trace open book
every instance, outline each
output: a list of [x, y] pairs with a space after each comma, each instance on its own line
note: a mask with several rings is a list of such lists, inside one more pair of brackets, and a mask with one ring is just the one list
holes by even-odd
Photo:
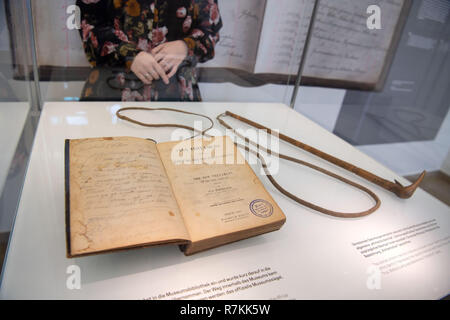
[[[307, 84], [352, 87], [367, 89], [380, 88], [386, 73], [407, 12], [410, 4], [409, 0], [380, 0], [375, 2], [381, 9], [381, 29], [369, 29], [366, 24], [369, 17], [367, 10], [370, 5], [374, 4], [372, 0], [321, 0], [318, 8], [303, 72], [303, 77]], [[216, 44], [216, 57], [202, 66], [208, 67], [240, 69], [252, 73], [262, 73], [284, 75], [297, 75], [311, 18], [314, 0], [227, 0], [218, 3], [224, 24], [220, 32], [220, 41]]]
[[162, 244], [178, 244], [187, 255], [228, 243], [279, 229], [285, 221], [285, 216], [232, 142], [229, 137], [200, 138], [174, 142], [156, 143], [147, 139], [127, 137], [66, 140], [65, 146], [66, 192], [66, 225], [67, 257], [73, 257], [130, 248]]

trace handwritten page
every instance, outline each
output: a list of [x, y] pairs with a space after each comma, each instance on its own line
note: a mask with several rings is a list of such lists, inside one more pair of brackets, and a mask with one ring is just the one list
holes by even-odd
[[99, 138], [70, 140], [70, 213], [71, 251], [72, 255], [87, 253], [154, 243], [190, 239], [185, 226], [157, 151], [155, 143], [145, 139], [125, 137]]
[[257, 53], [260, 33], [263, 20], [265, 5], [266, 0], [227, 0], [225, 1], [219, 1], [219, 8], [223, 23], [223, 27], [220, 31], [220, 41], [216, 44], [215, 51], [215, 58], [200, 66], [209, 67], [223, 67], [241, 69], [249, 72], [253, 72]]
[[[195, 139], [182, 142], [173, 142], [161, 143], [157, 145], [168, 176], [171, 182], [174, 193], [193, 243], [228, 235], [233, 233], [254, 230], [260, 227], [267, 227], [274, 224], [282, 224], [285, 218], [281, 210], [263, 186], [261, 182], [246, 162], [232, 141], [229, 137], [216, 137], [209, 140], [205, 139]], [[216, 244], [223, 244], [223, 239]]]
[[[383, 0], [377, 1], [382, 13], [382, 30], [368, 30], [366, 23], [368, 16], [366, 12], [367, 8], [374, 1], [368, 0], [357, 1], [347, 0], [338, 1], [328, 0], [321, 0], [317, 13], [303, 75], [316, 78], [376, 83], [380, 77], [402, 7], [404, 0]], [[258, 51], [255, 73], [269, 73], [296, 74], [303, 51], [306, 35], [312, 14], [313, 0], [268, 0], [261, 36], [261, 41]]]
[[293, 74], [297, 73], [302, 52], [309, 24], [313, 6], [311, 0], [267, 0], [266, 10], [264, 17], [264, 23], [262, 28], [256, 63], [254, 73], [260, 73]]
[[373, 83], [377, 82], [382, 72], [404, 1], [400, 0], [381, 0], [376, 2], [381, 10], [381, 29], [368, 30], [366, 22], [369, 15], [365, 12], [369, 5], [373, 4], [373, 0], [362, 0], [358, 1], [346, 0], [335, 1], [331, 0], [321, 0], [305, 65], [304, 75], [311, 77]]

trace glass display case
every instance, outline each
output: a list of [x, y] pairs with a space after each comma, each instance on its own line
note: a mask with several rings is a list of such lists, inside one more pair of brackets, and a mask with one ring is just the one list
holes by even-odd
[[[28, 10], [25, 2], [21, 1], [12, 4], [2, 1], [0, 11], [0, 60], [0, 79], [1, 83], [0, 100], [0, 135], [1, 139], [0, 174], [0, 261], [3, 263], [7, 250], [8, 241], [12, 228], [24, 181], [27, 166], [40, 113], [39, 90], [39, 83], [33, 79], [33, 58], [35, 58], [32, 45], [32, 27], [30, 17], [22, 14]], [[11, 16], [22, 16], [21, 24], [14, 26], [14, 32], [12, 31]], [[23, 53], [19, 56], [13, 55], [18, 49]]]
[[[450, 63], [449, 52], [450, 3], [444, 0], [244, 0], [2, 0], [0, 8], [0, 224], [1, 298], [77, 298], [162, 299], [191, 298], [271, 299], [332, 298], [366, 299], [441, 298], [449, 291], [450, 117], [449, 112]], [[251, 168], [249, 172], [199, 166], [178, 171], [167, 164], [169, 140], [229, 135]], [[129, 178], [154, 174], [130, 171], [118, 173], [122, 165], [149, 156], [142, 150], [148, 141], [157, 142], [157, 155], [172, 191], [159, 196], [158, 204], [173, 196], [175, 205], [157, 222], [141, 215], [152, 201], [152, 194], [164, 187], [146, 190], [151, 181]], [[182, 215], [188, 239], [174, 237], [164, 221]], [[174, 245], [114, 251], [164, 242], [180, 244], [181, 251]], [[253, 175], [251, 179], [262, 191], [236, 177]], [[211, 225], [216, 209], [226, 206], [216, 223]], [[159, 226], [150, 232], [137, 228], [148, 223]], [[148, 234], [161, 232], [160, 238], [148, 240]], [[95, 147], [76, 149], [83, 141]], [[215, 236], [199, 236], [212, 229]], [[185, 208], [195, 208], [189, 218]], [[185, 257], [182, 252], [201, 252]]]

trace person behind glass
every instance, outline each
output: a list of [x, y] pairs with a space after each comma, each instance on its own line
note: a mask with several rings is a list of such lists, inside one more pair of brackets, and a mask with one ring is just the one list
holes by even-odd
[[127, 101], [171, 100], [188, 101], [200, 101], [201, 97], [197, 81], [197, 73], [195, 67], [198, 62], [206, 62], [214, 57], [214, 48], [219, 39], [219, 31], [222, 26], [217, 0], [77, 0], [81, 15], [80, 33], [87, 58], [94, 68], [91, 72], [82, 92], [81, 100], [112, 100], [116, 98]]

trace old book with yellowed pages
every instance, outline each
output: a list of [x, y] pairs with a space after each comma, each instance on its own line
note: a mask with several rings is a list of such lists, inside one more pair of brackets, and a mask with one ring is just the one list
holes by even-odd
[[229, 137], [197, 138], [181, 141], [158, 143], [148, 139], [129, 137], [109, 137], [65, 140], [66, 231], [67, 257], [75, 257], [137, 247], [165, 244], [178, 244], [186, 255], [279, 229], [285, 223], [285, 216]]

